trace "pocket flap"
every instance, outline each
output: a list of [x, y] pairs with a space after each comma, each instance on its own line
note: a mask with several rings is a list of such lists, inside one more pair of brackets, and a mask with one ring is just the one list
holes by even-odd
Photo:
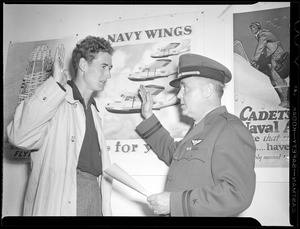
[[191, 149], [191, 150], [183, 152], [182, 156], [178, 159], [180, 160], [182, 159], [193, 160], [195, 159], [200, 160], [204, 162], [206, 162], [208, 153], [208, 149], [203, 147], [195, 147]]

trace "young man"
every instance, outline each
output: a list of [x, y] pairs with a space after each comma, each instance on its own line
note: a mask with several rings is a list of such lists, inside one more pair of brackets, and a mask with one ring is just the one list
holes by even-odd
[[177, 78], [169, 83], [172, 87], [181, 87], [178, 96], [181, 102], [182, 114], [193, 119], [194, 124], [183, 139], [179, 143], [174, 140], [152, 112], [152, 96], [141, 85], [140, 92], [143, 101], [142, 108], [142, 114], [145, 119], [137, 127], [137, 131], [151, 147], [158, 157], [168, 165], [169, 169], [164, 192], [152, 195], [147, 198], [150, 205], [156, 214], [168, 214], [172, 216], [236, 216], [247, 208], [251, 203], [254, 194], [256, 178], [254, 170], [256, 148], [251, 134], [239, 118], [227, 112], [226, 106], [221, 106], [221, 100], [224, 84], [231, 80], [231, 74], [227, 68], [214, 60], [195, 54], [184, 54], [179, 57], [178, 74]]
[[64, 216], [89, 215], [94, 216], [111, 215], [110, 197], [111, 191], [111, 180], [102, 171], [111, 165], [102, 129], [102, 120], [92, 93], [104, 90], [105, 84], [110, 77], [110, 71], [112, 67], [112, 59], [113, 49], [108, 41], [98, 37], [88, 36], [76, 45], [72, 55], [72, 63], [76, 74], [71, 80], [67, 81], [67, 73], [64, 69], [64, 48], [61, 44], [56, 50], [53, 67], [53, 76], [46, 80], [35, 92], [30, 98], [20, 103], [15, 112], [13, 119], [7, 128], [9, 142], [22, 149], [33, 150], [31, 154], [31, 171], [24, 203], [24, 216]]

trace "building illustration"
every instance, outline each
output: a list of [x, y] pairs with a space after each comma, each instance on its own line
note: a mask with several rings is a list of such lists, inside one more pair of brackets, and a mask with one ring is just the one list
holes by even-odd
[[40, 86], [46, 79], [50, 77], [51, 73], [52, 62], [53, 62], [51, 55], [51, 50], [46, 43], [45, 44], [39, 45], [35, 46], [29, 58], [27, 67], [26, 68], [26, 72], [22, 82], [19, 94], [18, 100], [18, 104], [24, 100], [32, 95], [36, 88]]

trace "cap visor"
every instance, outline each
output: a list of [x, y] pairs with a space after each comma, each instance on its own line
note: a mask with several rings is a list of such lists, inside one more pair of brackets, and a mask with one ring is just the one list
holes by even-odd
[[177, 88], [179, 88], [180, 82], [181, 79], [175, 79], [169, 82], [170, 87], [171, 86]]
[[179, 78], [177, 78], [169, 82], [169, 85], [173, 87], [178, 88], [180, 87], [180, 82], [182, 79], [194, 76], [196, 75], [186, 75], [184, 76], [183, 76]]

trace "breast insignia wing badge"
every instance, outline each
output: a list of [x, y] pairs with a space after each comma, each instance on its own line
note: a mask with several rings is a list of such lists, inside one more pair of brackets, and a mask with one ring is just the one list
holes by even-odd
[[203, 141], [203, 139], [194, 139], [191, 141], [193, 146], [196, 146], [197, 145]]

